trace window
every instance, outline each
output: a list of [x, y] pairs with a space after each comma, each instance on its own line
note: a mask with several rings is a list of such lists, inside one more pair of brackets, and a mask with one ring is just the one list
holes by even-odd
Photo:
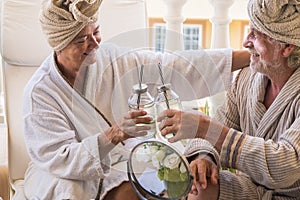
[[[189, 18], [183, 23], [184, 43], [184, 49], [197, 49], [202, 48], [206, 49], [211, 47], [212, 24], [209, 19], [193, 19]], [[154, 50], [161, 51], [164, 47], [165, 31], [166, 26], [163, 18], [154, 18], [150, 17], [149, 20], [150, 33], [149, 31], [150, 40], [149, 43]], [[244, 37], [248, 34], [249, 28], [249, 20], [234, 20], [229, 24], [230, 40], [230, 47], [234, 49], [243, 49], [243, 43]]]
[[202, 48], [202, 28], [203, 28], [201, 24], [186, 24], [183, 26], [184, 44], [184, 48], [185, 50], [196, 49]]
[[[183, 25], [183, 31], [184, 49], [187, 50], [204, 48], [204, 41], [205, 21], [203, 20], [193, 20], [191, 19], [186, 21]], [[151, 39], [150, 43], [156, 51], [163, 51], [165, 43], [166, 29], [166, 25], [162, 18], [152, 18], [149, 20], [149, 24], [151, 28], [152, 33], [150, 33], [151, 37]]]
[[154, 24], [154, 25], [152, 30], [156, 32], [154, 34], [152, 40], [153, 42], [154, 40], [154, 45], [153, 45], [155, 49], [155, 51], [163, 51], [165, 42], [166, 29], [165, 24], [161, 23], [158, 23]]

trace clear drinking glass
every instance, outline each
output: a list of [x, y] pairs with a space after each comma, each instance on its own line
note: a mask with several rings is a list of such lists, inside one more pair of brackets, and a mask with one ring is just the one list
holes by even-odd
[[[158, 93], [158, 94], [155, 100], [156, 110], [157, 114], [159, 114], [163, 111], [169, 109], [182, 110], [182, 105], [179, 97], [172, 88], [171, 84], [170, 83], [159, 86], [157, 89]], [[173, 136], [173, 134], [169, 134], [165, 137], [168, 138], [169, 138]], [[157, 132], [159, 132], [160, 134], [158, 127], [159, 124], [157, 122]]]
[[151, 127], [151, 129], [147, 131], [147, 135], [139, 137], [136, 138], [141, 139], [143, 140], [155, 137], [156, 131], [156, 113], [154, 101], [154, 97], [148, 92], [148, 86], [145, 84], [135, 84], [132, 89], [132, 93], [128, 100], [129, 111], [130, 110], [144, 110], [147, 112], [147, 116], [148, 116], [152, 117], [152, 121], [146, 124], [136, 124], [136, 126], [144, 126], [146, 125]]

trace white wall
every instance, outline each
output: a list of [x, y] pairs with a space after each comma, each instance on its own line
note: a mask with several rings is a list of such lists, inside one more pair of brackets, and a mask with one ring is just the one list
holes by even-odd
[[[208, 18], [212, 17], [214, 11], [212, 6], [209, 2], [209, 0], [187, 0], [187, 2], [184, 7], [183, 10], [183, 15], [188, 18]], [[233, 19], [248, 19], [247, 10], [247, 4], [248, 0], [235, 0], [235, 2], [230, 9], [230, 17]], [[165, 5], [163, 1], [164, 0], [147, 0], [148, 13], [149, 17], [163, 17], [165, 13]]]
[[7, 157], [8, 159], [7, 150], [7, 127], [4, 120], [3, 106], [2, 83], [2, 58], [0, 54], [0, 166], [3, 165], [7, 165]]
[[0, 124], [0, 166], [3, 165], [7, 165], [8, 160], [7, 143], [7, 126], [4, 124]]

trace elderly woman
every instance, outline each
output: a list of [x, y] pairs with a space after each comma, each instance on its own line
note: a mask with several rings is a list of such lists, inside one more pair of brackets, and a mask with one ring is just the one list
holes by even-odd
[[[210, 51], [197, 51], [183, 52], [176, 54], [162, 54], [144, 50], [136, 50], [124, 48], [118, 48], [113, 45], [100, 45], [101, 40], [99, 26], [97, 22], [98, 10], [102, 0], [51, 0], [43, 2], [40, 18], [41, 25], [50, 45], [53, 49], [53, 53], [42, 63], [25, 88], [23, 104], [24, 129], [26, 143], [31, 160], [30, 164], [26, 173], [24, 190], [27, 199], [119, 199], [138, 199], [129, 185], [125, 169], [119, 162], [126, 160], [131, 143], [126, 139], [142, 135], [148, 130], [148, 126], [135, 126], [140, 123], [146, 123], [153, 120], [149, 117], [139, 118], [147, 113], [140, 110], [127, 112], [127, 98], [131, 88], [137, 79], [136, 74], [137, 66], [145, 65], [144, 81], [153, 79], [153, 70], [157, 63], [161, 63], [164, 69], [164, 74], [172, 83], [177, 80], [187, 84], [184, 88], [200, 88], [196, 91], [190, 90], [194, 97], [199, 97], [223, 90], [222, 84], [226, 86], [230, 81], [231, 65], [234, 69], [248, 65], [248, 52], [233, 52], [229, 49]], [[213, 78], [207, 80], [203, 79], [209, 74]], [[187, 94], [187, 98], [191, 98], [191, 94]]]
[[[250, 0], [248, 4], [248, 11], [250, 19], [250, 31], [243, 44], [251, 53], [250, 68], [242, 69], [228, 93], [226, 103], [218, 111], [215, 117], [218, 121], [213, 120], [202, 114], [194, 114], [168, 110], [159, 117], [157, 121], [165, 119], [161, 125], [162, 135], [178, 132], [170, 141], [174, 141], [188, 137], [206, 138], [206, 140], [197, 139], [192, 141], [186, 151], [187, 155], [195, 155], [196, 159], [191, 164], [195, 176], [200, 178], [196, 182], [189, 199], [207, 199], [211, 200], [218, 199], [261, 199], [265, 200], [278, 199], [299, 199], [300, 193], [300, 165], [299, 161], [300, 147], [300, 86], [300, 0], [291, 1], [273, 0]], [[237, 174], [225, 170], [219, 171], [220, 166], [238, 170]], [[195, 135], [188, 135], [183, 133], [192, 133]], [[209, 152], [210, 156], [204, 155]]]

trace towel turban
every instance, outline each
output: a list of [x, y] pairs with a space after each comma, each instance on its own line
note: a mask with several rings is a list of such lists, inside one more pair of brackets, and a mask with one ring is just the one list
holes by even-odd
[[250, 19], [251, 23], [254, 27], [254, 28], [276, 40], [284, 42], [289, 44], [293, 44], [300, 47], [300, 14], [299, 16], [300, 8], [300, 0], [249, 0], [248, 5], [248, 12]]
[[99, 7], [100, 7], [102, 0], [45, 0], [42, 5], [42, 8], [40, 14], [40, 21], [42, 29], [46, 36], [49, 44], [55, 51], [59, 51], [68, 45], [78, 34], [85, 26], [89, 24], [97, 21]]

